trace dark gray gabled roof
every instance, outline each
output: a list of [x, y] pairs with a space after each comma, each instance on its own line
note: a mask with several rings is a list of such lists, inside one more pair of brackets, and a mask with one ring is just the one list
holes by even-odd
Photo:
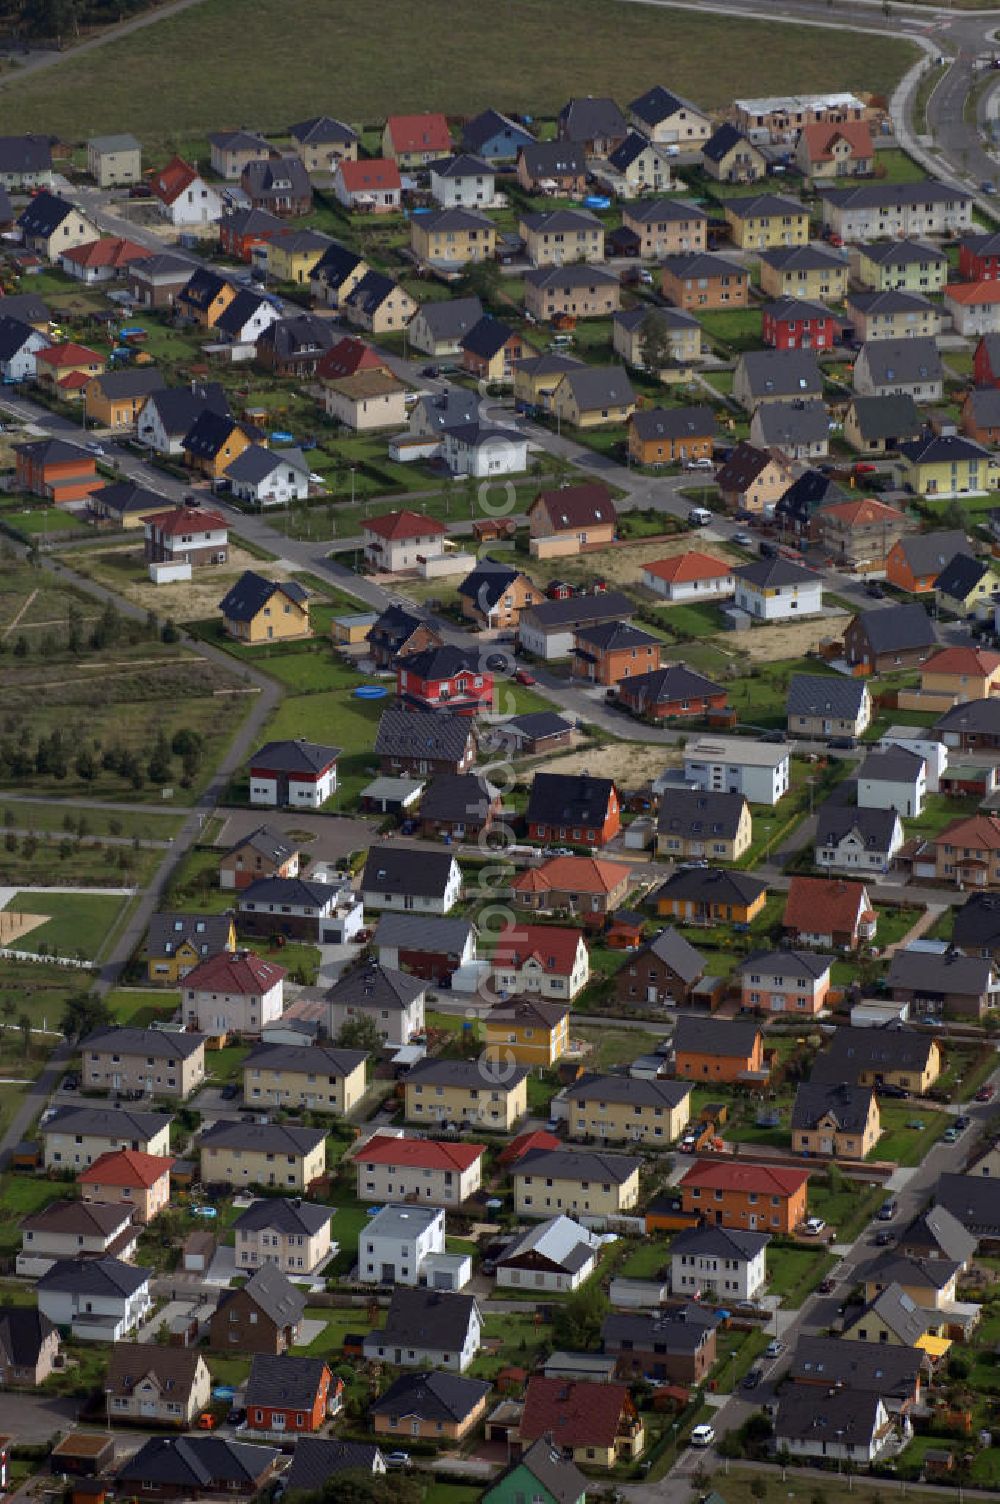
[[[953, 1210], [938, 1194], [937, 1203], [918, 1214], [899, 1237], [898, 1244], [901, 1248], [913, 1247], [939, 1249], [947, 1258], [964, 1263], [975, 1254], [978, 1241], [978, 1233], [966, 1225], [958, 1210]], [[968, 1208], [967, 1187], [963, 1185], [955, 1188], [955, 1194], [949, 1190], [948, 1200], [958, 1208]], [[956, 1176], [947, 1178], [965, 1182], [974, 1181], [976, 1177]], [[938, 1188], [939, 1194], [941, 1181], [944, 1177], [939, 1177]], [[992, 1188], [995, 1201], [995, 1181]]]
[[759, 1025], [754, 1021], [717, 1019], [684, 1013], [678, 1016], [672, 1043], [674, 1054], [691, 1051], [721, 1058], [745, 1059], [752, 1056], [760, 1033]]
[[624, 137], [628, 129], [626, 122], [619, 107], [612, 98], [605, 96], [584, 96], [570, 99], [559, 113], [560, 136], [567, 141], [582, 142], [597, 137]]
[[850, 405], [854, 411], [859, 432], [864, 439], [871, 442], [905, 439], [920, 433], [922, 419], [911, 394], [893, 395], [883, 396], [854, 396]]
[[837, 846], [853, 832], [866, 851], [889, 853], [895, 837], [901, 830], [901, 823], [896, 809], [859, 808], [827, 801], [820, 807], [817, 818], [816, 847]]
[[300, 1321], [306, 1306], [306, 1295], [287, 1278], [275, 1264], [265, 1264], [250, 1276], [242, 1290], [231, 1290], [224, 1293], [218, 1304], [218, 1310], [222, 1311], [228, 1303], [242, 1295], [248, 1298], [279, 1328], [294, 1326]]
[[430, 1424], [464, 1422], [490, 1391], [491, 1385], [487, 1381], [434, 1370], [401, 1374], [388, 1390], [368, 1406], [369, 1415], [419, 1419]]
[[838, 1027], [826, 1047], [814, 1060], [810, 1080], [832, 1083], [855, 1083], [862, 1073], [872, 1071], [878, 1074], [903, 1071], [921, 1072], [926, 1068], [929, 1056], [936, 1043], [931, 1036], [906, 1029], [893, 1029]]
[[290, 1465], [283, 1477], [288, 1491], [303, 1490], [312, 1493], [322, 1493], [327, 1479], [340, 1472], [349, 1471], [380, 1472], [381, 1451], [376, 1444], [325, 1438], [300, 1434], [297, 1438]]
[[502, 727], [503, 731], [513, 731], [526, 740], [542, 739], [563, 734], [573, 730], [573, 723], [554, 712], [533, 712], [520, 716], [512, 717], [504, 722]]
[[894, 1283], [886, 1287], [867, 1305], [862, 1313], [852, 1324], [853, 1329], [870, 1313], [881, 1319], [900, 1339], [905, 1345], [913, 1346], [934, 1322], [933, 1313], [918, 1306], [900, 1286]]
[[226, 468], [225, 475], [231, 481], [259, 484], [284, 466], [308, 477], [309, 467], [300, 448], [292, 446], [278, 450], [271, 450], [260, 444], [251, 444]]
[[712, 840], [735, 840], [748, 805], [743, 794], [670, 787], [661, 796], [656, 828], [661, 836], [675, 835], [684, 839]]
[[689, 669], [683, 664], [672, 664], [645, 674], [631, 676], [619, 684], [619, 692], [624, 694], [628, 701], [641, 708], [690, 700], [709, 699], [724, 692], [723, 687], [694, 670]]
[[[565, 1095], [568, 1101], [609, 1101], [637, 1108], [649, 1107], [673, 1110], [687, 1100], [693, 1088], [690, 1082], [660, 1079], [648, 1079], [632, 1076], [601, 1074], [587, 1074], [566, 1088]], [[522, 1159], [519, 1164], [528, 1162]]]
[[994, 583], [994, 593], [1000, 589], [1000, 577], [995, 576], [986, 562], [963, 553], [954, 556], [939, 573], [935, 582], [935, 589], [943, 595], [954, 601], [964, 602], [975, 588], [982, 583], [985, 577], [991, 577]]
[[[369, 960], [343, 974], [325, 994], [325, 1000], [332, 1005], [349, 1005], [355, 1007], [400, 1010], [408, 1008], [413, 1001], [425, 992], [426, 984], [423, 980], [380, 964], [373, 960]], [[432, 919], [423, 919], [425, 925], [433, 923]], [[410, 919], [417, 916], [399, 916]]]
[[955, 945], [975, 950], [1000, 945], [1000, 894], [988, 893], [972, 893], [961, 907], [954, 911], [952, 938]]
[[884, 751], [873, 750], [865, 758], [858, 772], [859, 779], [870, 779], [879, 782], [899, 782], [916, 783], [924, 766], [924, 759], [910, 749], [894, 744]]
[[249, 1408], [255, 1405], [270, 1405], [288, 1409], [312, 1410], [327, 1367], [326, 1360], [319, 1357], [255, 1354], [252, 1359], [251, 1369], [246, 1385], [243, 1403]]
[[303, 1157], [324, 1142], [325, 1134], [321, 1129], [288, 1126], [275, 1123], [260, 1123], [237, 1120], [221, 1120], [204, 1129], [200, 1138], [201, 1147], [231, 1148], [248, 1152], [266, 1152]]
[[56, 1108], [40, 1127], [42, 1135], [54, 1133], [127, 1139], [148, 1140], [170, 1124], [172, 1119], [169, 1113], [137, 1111], [121, 1107], [83, 1106], [65, 1106]]
[[330, 1207], [312, 1203], [296, 1198], [261, 1198], [253, 1201], [239, 1216], [233, 1224], [235, 1232], [250, 1231], [275, 1230], [287, 1234], [313, 1236], [330, 1223], [334, 1209]]
[[413, 848], [374, 845], [370, 850], [361, 881], [361, 893], [383, 893], [442, 898], [446, 893], [455, 863], [454, 858], [449, 852], [429, 851]]
[[833, 963], [835, 957], [812, 952], [784, 948], [753, 953], [737, 967], [742, 975], [754, 975], [802, 977], [813, 980], [821, 976]]
[[959, 732], [973, 732], [979, 734], [1000, 734], [1000, 699], [983, 699], [957, 704], [943, 714], [934, 724], [934, 731]]
[[41, 1349], [56, 1329], [49, 1318], [35, 1308], [22, 1306], [0, 1306], [0, 1359], [9, 1365], [25, 1368], [34, 1368], [38, 1361]]
[[292, 125], [289, 129], [290, 137], [303, 145], [327, 145], [350, 144], [358, 140], [357, 133], [349, 126], [327, 115], [320, 115]]
[[745, 351], [739, 358], [737, 372], [742, 368], [751, 394], [757, 397], [791, 397], [822, 396], [822, 378], [814, 352], [808, 351], [774, 350]]
[[52, 166], [52, 138], [46, 135], [31, 134], [0, 136], [0, 173], [7, 175], [35, 174], [50, 171]]
[[533, 179], [557, 178], [566, 176], [582, 178], [587, 172], [585, 152], [581, 144], [568, 141], [535, 142], [521, 147], [519, 153], [528, 176]]
[[538, 772], [533, 779], [526, 816], [528, 823], [537, 823], [588, 826], [602, 826], [607, 816], [608, 805], [615, 787], [613, 779], [591, 777], [586, 774], [566, 774]]
[[0, 319], [0, 360], [9, 360], [19, 353], [28, 342], [39, 338], [39, 332], [31, 325], [18, 318], [2, 315]]
[[51, 236], [67, 216], [76, 211], [74, 204], [54, 193], [44, 189], [31, 199], [17, 220], [18, 227], [28, 236]]
[[896, 313], [935, 312], [935, 306], [927, 297], [900, 289], [887, 289], [874, 291], [855, 291], [848, 294], [847, 303], [848, 310], [854, 310], [868, 316], [876, 314], [883, 316]]
[[923, 605], [917, 602], [888, 605], [860, 612], [855, 619], [874, 653], [881, 654], [932, 646], [937, 642], [936, 630]]
[[526, 616], [541, 629], [549, 628], [555, 630], [610, 620], [629, 620], [634, 615], [636, 608], [632, 601], [620, 591], [609, 591], [587, 596], [575, 596], [562, 600], [547, 600], [527, 608], [522, 614], [522, 620]]
[[466, 334], [482, 317], [484, 312], [480, 299], [476, 296], [444, 300], [421, 303], [415, 318], [426, 324], [433, 338], [437, 340], [452, 339], [457, 340]]
[[861, 1133], [866, 1126], [874, 1097], [873, 1088], [846, 1084], [809, 1081], [798, 1085], [792, 1110], [791, 1129], [806, 1130], [815, 1129], [822, 1119], [831, 1117], [839, 1131], [849, 1133]]
[[717, 425], [714, 410], [706, 405], [668, 409], [660, 408], [637, 409], [631, 420], [633, 429], [642, 440], [653, 440], [661, 438], [680, 440], [691, 437], [712, 438], [716, 435]]
[[463, 952], [474, 927], [469, 920], [416, 914], [385, 912], [379, 918], [374, 937], [375, 946], [397, 947], [402, 949], [459, 955]]
[[741, 145], [760, 158], [759, 149], [753, 146], [746, 135], [730, 122], [725, 122], [718, 127], [710, 138], [701, 148], [702, 157], [716, 163], [721, 162], [730, 151]]
[[147, 950], [150, 955], [173, 954], [180, 945], [188, 943], [197, 949], [203, 960], [225, 949], [229, 938], [232, 919], [230, 914], [208, 914], [163, 912], [151, 916], [147, 940]]
[[620, 1343], [625, 1350], [690, 1354], [702, 1346], [708, 1331], [720, 1324], [722, 1317], [709, 1307], [691, 1303], [682, 1307], [672, 1307], [655, 1314], [635, 1312], [613, 1312], [605, 1317], [602, 1327], [602, 1340], [605, 1351], [616, 1351]]
[[754, 417], [755, 434], [763, 445], [788, 449], [796, 446], [825, 444], [829, 438], [829, 415], [825, 404], [819, 397], [814, 400], [801, 401], [793, 400], [764, 403], [759, 406]]
[[795, 584], [818, 583], [821, 577], [813, 570], [783, 558], [776, 556], [738, 567], [733, 572], [736, 578], [761, 589]]
[[891, 266], [940, 263], [947, 260], [945, 253], [938, 247], [925, 242], [910, 240], [889, 240], [882, 242], [869, 243], [860, 248], [865, 258], [880, 266]]
[[287, 838], [284, 833], [269, 825], [262, 825], [248, 834], [239, 838], [224, 854], [229, 855], [248, 847], [256, 853], [279, 865], [285, 862], [299, 849], [296, 842]]
[[815, 1395], [823, 1395], [822, 1386], [843, 1390], [849, 1394], [875, 1394], [883, 1398], [904, 1399], [913, 1395], [927, 1359], [921, 1351], [911, 1347], [854, 1340], [845, 1342], [841, 1338], [803, 1334], [798, 1337], [791, 1358], [788, 1376], [794, 1384], [816, 1386], [810, 1390]]
[[785, 1388], [779, 1398], [774, 1430], [778, 1442], [812, 1443], [825, 1449], [827, 1444], [860, 1448], [864, 1456], [871, 1444], [879, 1422], [880, 1393], [848, 1390], [823, 1392], [820, 1388], [798, 1384]]
[[302, 773], [309, 774], [321, 773], [337, 760], [341, 749], [327, 744], [320, 744], [297, 738], [293, 739], [268, 742], [251, 754], [248, 760], [249, 767], [296, 774]]
[[899, 546], [915, 576], [938, 575], [957, 554], [971, 555], [973, 550], [968, 538], [960, 528], [923, 533], [907, 534], [899, 540]]
[[869, 692], [864, 681], [837, 674], [826, 675], [794, 674], [790, 677], [786, 706], [788, 716], [821, 716], [836, 719], [856, 719], [862, 709]]
[[254, 1047], [246, 1058], [245, 1066], [295, 1074], [307, 1073], [328, 1077], [330, 1081], [340, 1080], [351, 1075], [367, 1058], [365, 1050], [345, 1049], [319, 1044], [292, 1045], [277, 1043], [263, 1043]]
[[[483, 1078], [478, 1061], [439, 1057], [421, 1060], [413, 1066], [404, 1079], [407, 1084], [414, 1083], [433, 1086], [439, 1085], [448, 1086], [482, 1088]], [[528, 1074], [526, 1067], [516, 1067], [496, 1088], [505, 1093], [513, 1090]]]
[[407, 711], [393, 708], [385, 711], [380, 721], [374, 747], [375, 755], [393, 757], [422, 758], [460, 762], [465, 755], [469, 739], [474, 733], [468, 717], [436, 712]]
[[419, 818], [449, 821], [485, 823], [497, 792], [483, 775], [442, 773], [434, 776], [426, 787], [421, 797]]
[[79, 1047], [81, 1052], [110, 1052], [130, 1056], [149, 1056], [159, 1059], [186, 1058], [197, 1052], [204, 1045], [204, 1035], [179, 1030], [167, 1031], [154, 1027], [139, 1028], [121, 1027], [108, 1027], [96, 1031], [81, 1041]]
[[970, 956], [953, 949], [940, 953], [917, 949], [898, 949], [893, 954], [887, 979], [888, 988], [915, 989], [919, 993], [941, 992], [976, 998], [986, 997], [993, 974], [993, 963], [989, 958]]
[[221, 1435], [196, 1434], [152, 1437], [118, 1467], [115, 1475], [121, 1492], [123, 1483], [128, 1494], [136, 1494], [143, 1488], [162, 1487], [172, 1496], [195, 1498], [207, 1493], [245, 1497], [255, 1494], [282, 1456], [276, 1448], [233, 1441]]
[[701, 953], [678, 931], [668, 926], [635, 953], [634, 959], [638, 960], [648, 953], [654, 956], [677, 975], [685, 983], [693, 983], [705, 974], [705, 961]]
[[228, 401], [222, 388], [218, 383], [206, 383], [201, 385], [163, 388], [151, 394], [146, 405], [156, 412], [166, 434], [171, 438], [184, 437], [193, 429], [200, 414], [207, 409], [221, 415], [229, 415]]
[[913, 384], [942, 381], [943, 371], [940, 355], [934, 338], [929, 336], [915, 336], [911, 338], [871, 340], [866, 341], [858, 357], [866, 366], [872, 381], [877, 384], [900, 382]]
[[372, 1338], [381, 1341], [388, 1347], [416, 1348], [433, 1351], [462, 1352], [473, 1316], [478, 1307], [473, 1296], [426, 1289], [396, 1287], [393, 1292], [384, 1330], [370, 1334]]
[[[524, 282], [541, 290], [553, 287], [566, 290], [583, 287], [590, 288], [615, 285], [620, 287], [619, 278], [593, 263], [534, 268], [524, 274]], [[552, 369], [574, 369], [584, 364], [580, 360], [561, 354], [560, 359], [569, 363]], [[551, 356], [538, 357], [539, 361], [548, 361], [559, 352], [552, 352]], [[519, 369], [523, 370], [526, 364], [522, 360], [519, 364]]]
[[625, 406], [635, 403], [635, 394], [628, 376], [623, 367], [582, 366], [565, 372], [562, 381], [567, 383], [580, 410], [584, 412], [602, 408]]
[[136, 1293], [146, 1284], [153, 1273], [152, 1269], [133, 1265], [112, 1257], [93, 1259], [57, 1259], [37, 1282], [36, 1289], [40, 1291], [51, 1291], [103, 1298], [126, 1298]]
[[704, 252], [690, 252], [667, 257], [662, 263], [662, 267], [665, 272], [680, 280], [705, 279], [711, 281], [724, 276], [744, 281], [748, 280], [748, 273], [741, 263], [714, 253]]
[[659, 124], [681, 110], [689, 110], [701, 119], [704, 113], [697, 106], [692, 104], [686, 99], [661, 85], [655, 85], [644, 93], [632, 100], [628, 107], [631, 113], [651, 128]]
[[671, 1256], [681, 1254], [729, 1259], [746, 1262], [757, 1256], [771, 1241], [770, 1235], [760, 1232], [706, 1225], [681, 1229], [671, 1240], [670, 1247]]
[[341, 890], [338, 885], [301, 878], [266, 877], [256, 880], [237, 893], [237, 906], [243, 908], [258, 904], [281, 904], [313, 910], [322, 910]]
[[[644, 1163], [639, 1157], [620, 1154], [609, 1154], [597, 1151], [560, 1149], [556, 1150], [534, 1149], [524, 1154], [516, 1161], [512, 1172], [515, 1177], [526, 1175], [533, 1177], [595, 1182], [599, 1184], [625, 1184]], [[626, 1082], [636, 1078], [620, 1078]]]
[[478, 115], [467, 120], [462, 130], [462, 146], [466, 151], [478, 152], [496, 136], [507, 136], [511, 150], [509, 154], [512, 158], [519, 146], [531, 144], [534, 139], [532, 132], [522, 124], [492, 107], [488, 107]]
[[668, 899], [680, 901], [746, 905], [767, 891], [767, 884], [758, 878], [748, 874], [721, 868], [691, 868], [680, 868], [649, 897], [651, 902]]

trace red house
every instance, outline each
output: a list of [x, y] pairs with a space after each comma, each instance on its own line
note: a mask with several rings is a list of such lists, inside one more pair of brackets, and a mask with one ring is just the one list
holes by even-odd
[[967, 237], [960, 242], [959, 255], [959, 273], [962, 280], [970, 281], [997, 280], [1000, 276], [1000, 234], [991, 233]]
[[622, 680], [617, 687], [617, 701], [634, 715], [647, 720], [658, 721], [670, 718], [705, 718], [711, 712], [725, 710], [728, 700], [728, 690], [682, 664], [667, 666], [648, 673]]
[[779, 350], [810, 349], [829, 349], [834, 342], [839, 326], [833, 314], [823, 304], [795, 298], [784, 298], [764, 306], [762, 320], [762, 336], [765, 344]]
[[471, 715], [493, 701], [493, 675], [480, 662], [478, 651], [446, 645], [429, 647], [417, 653], [403, 656], [397, 660], [397, 696], [401, 707], [410, 710], [446, 710], [454, 714]]
[[558, 840], [594, 846], [606, 845], [621, 830], [620, 799], [613, 780], [581, 774], [537, 773], [532, 784], [526, 816], [529, 838], [543, 842]]
[[334, 1395], [338, 1394], [328, 1364], [321, 1358], [293, 1357], [286, 1354], [276, 1356], [256, 1354], [253, 1359], [244, 1399], [247, 1416], [246, 1426], [249, 1433], [293, 1435], [320, 1431], [327, 1418], [332, 1386]]
[[222, 252], [245, 263], [252, 261], [254, 247], [267, 243], [274, 238], [289, 233], [288, 226], [267, 210], [250, 207], [224, 216], [219, 225], [219, 241]]
[[57, 505], [84, 499], [104, 485], [104, 479], [97, 474], [95, 458], [83, 448], [56, 438], [47, 438], [15, 446], [16, 481], [18, 489], [46, 499]]
[[976, 347], [973, 365], [974, 385], [981, 387], [1000, 387], [1000, 334], [986, 334], [981, 337]]
[[353, 376], [365, 370], [389, 372], [389, 368], [383, 358], [372, 348], [356, 337], [346, 336], [334, 344], [321, 358], [317, 367], [317, 374], [320, 379], [337, 380]]

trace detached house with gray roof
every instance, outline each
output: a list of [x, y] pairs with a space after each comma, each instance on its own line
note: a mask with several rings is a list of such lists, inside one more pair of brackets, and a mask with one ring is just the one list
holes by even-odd
[[709, 116], [696, 105], [662, 85], [655, 85], [631, 101], [628, 106], [629, 117], [638, 128], [652, 140], [660, 144], [676, 144], [684, 148], [698, 146], [707, 140], [713, 131]]
[[750, 424], [750, 442], [759, 447], [780, 449], [790, 460], [807, 461], [825, 457], [829, 452], [830, 420], [825, 403], [819, 398], [802, 400], [796, 399], [769, 402], [763, 401], [758, 404]]
[[910, 183], [873, 183], [825, 192], [821, 196], [822, 219], [824, 224], [848, 242], [894, 238], [911, 235], [950, 236], [959, 235], [971, 228], [973, 199], [969, 192], [941, 181], [924, 180]]
[[566, 196], [582, 195], [586, 192], [588, 171], [585, 150], [582, 144], [561, 140], [546, 142], [534, 142], [518, 148], [516, 173], [519, 185], [527, 192]]
[[621, 282], [616, 275], [600, 267], [584, 263], [540, 268], [527, 271], [524, 277], [524, 295], [525, 309], [535, 320], [548, 321], [558, 315], [567, 315], [578, 318], [601, 317], [617, 313], [620, 308]]
[[418, 307], [411, 320], [408, 330], [409, 341], [414, 348], [432, 357], [460, 355], [463, 337], [482, 319], [484, 310], [478, 296], [428, 302]]
[[898, 811], [891, 808], [863, 808], [827, 801], [818, 810], [814, 855], [817, 866], [825, 870], [866, 874], [887, 872], [904, 843], [905, 833]]
[[627, 423], [636, 409], [636, 397], [627, 373], [622, 367], [585, 366], [565, 372], [552, 395], [552, 410], [562, 421], [574, 427], [587, 428]]
[[498, 1286], [511, 1288], [524, 1287], [534, 1290], [567, 1292], [574, 1290], [595, 1272], [601, 1244], [598, 1237], [570, 1217], [559, 1215], [535, 1225], [511, 1239], [496, 1262], [496, 1281]]
[[760, 403], [800, 401], [822, 398], [822, 377], [814, 354], [808, 351], [764, 350], [744, 352], [738, 359], [733, 382], [733, 398], [752, 415]]
[[918, 666], [924, 663], [937, 648], [937, 636], [935, 627], [922, 604], [915, 602], [883, 606], [858, 613], [847, 626], [844, 634], [845, 656], [850, 665], [865, 664], [871, 673], [880, 673], [894, 668]]
[[874, 1091], [871, 1087], [807, 1082], [798, 1085], [791, 1115], [792, 1148], [793, 1152], [862, 1160], [875, 1147], [881, 1132], [880, 1114]]
[[943, 389], [943, 370], [939, 353], [933, 337], [919, 337], [870, 341], [863, 346], [855, 361], [853, 380], [855, 391], [863, 396], [910, 396], [917, 404], [941, 400]]
[[674, 1235], [670, 1245], [672, 1294], [695, 1298], [709, 1293], [722, 1302], [752, 1301], [762, 1292], [767, 1280], [766, 1249], [771, 1240], [767, 1233], [706, 1225], [683, 1229]]
[[865, 682], [835, 674], [825, 675], [793, 674], [790, 679], [786, 702], [787, 728], [790, 735], [813, 739], [834, 736], [860, 737], [870, 724], [872, 707], [871, 695]]

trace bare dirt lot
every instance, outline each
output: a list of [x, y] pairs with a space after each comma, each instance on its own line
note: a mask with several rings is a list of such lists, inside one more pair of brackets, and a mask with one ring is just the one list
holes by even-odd
[[568, 774], [586, 772], [597, 777], [614, 778], [619, 787], [640, 785], [655, 777], [667, 766], [679, 766], [683, 759], [678, 746], [622, 743], [601, 748], [584, 749], [541, 763], [531, 771], [555, 772]]
[[554, 578], [565, 579], [574, 584], [602, 578], [617, 586], [635, 586], [640, 584], [642, 566], [649, 562], [697, 550], [725, 560], [740, 560], [744, 557], [721, 543], [705, 542], [687, 533], [658, 540], [621, 544], [581, 555], [540, 560], [530, 559], [523, 564], [525, 572], [540, 583]]
[[839, 636], [847, 622], [846, 612], [836, 617], [827, 616], [794, 622], [772, 624], [735, 635], [732, 640], [734, 645], [746, 653], [752, 661], [766, 662], [802, 656], [822, 642]]
[[52, 915], [39, 915], [13, 910], [0, 910], [0, 945], [7, 947], [14, 946], [17, 941], [32, 930], [48, 921]]
[[[215, 615], [220, 599], [246, 569], [260, 569], [259, 561], [246, 551], [230, 545], [228, 562], [223, 566], [207, 566], [194, 569], [192, 581], [155, 585], [149, 579], [140, 546], [130, 544], [97, 552], [81, 551], [73, 556], [74, 566], [101, 583], [106, 584], [142, 608], [155, 611], [158, 616], [180, 622], [205, 619]], [[277, 561], [268, 561], [266, 571], [269, 578], [280, 579], [289, 577], [291, 570]]]

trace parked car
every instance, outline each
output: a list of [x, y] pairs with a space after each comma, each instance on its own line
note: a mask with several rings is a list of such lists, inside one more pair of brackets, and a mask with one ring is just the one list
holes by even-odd
[[537, 682], [536, 678], [528, 671], [524, 669], [519, 669], [514, 675], [515, 682], [521, 685], [529, 687], [534, 686]]
[[236, 1083], [228, 1082], [222, 1088], [220, 1094], [222, 1100], [230, 1101], [235, 1099], [239, 1094], [239, 1089]]
[[876, 1087], [876, 1095], [898, 1100], [904, 1100], [908, 1098], [909, 1094], [906, 1089], [892, 1083], [882, 1083]]
[[759, 1385], [763, 1377], [762, 1370], [758, 1367], [753, 1367], [744, 1375], [741, 1386], [745, 1390], [753, 1390]]
[[959, 1114], [955, 1120], [954, 1127], [960, 1131], [963, 1131], [970, 1126], [971, 1118], [966, 1114]]
[[923, 1131], [925, 1128], [925, 1124], [923, 1120], [917, 1119], [908, 1120], [906, 1124], [907, 1129], [915, 1131]]
[[692, 507], [688, 512], [687, 517], [687, 521], [694, 526], [704, 526], [712, 523], [712, 514], [708, 509], [701, 507]]
[[401, 1450], [391, 1452], [384, 1454], [384, 1459], [387, 1469], [392, 1470], [408, 1470], [412, 1465], [410, 1455], [406, 1452]]
[[975, 1100], [978, 1102], [988, 1102], [992, 1100], [995, 1094], [996, 1087], [991, 1083], [986, 1083], [975, 1093]]
[[952, 1126], [947, 1129], [942, 1136], [943, 1142], [951, 1144], [956, 1142], [961, 1136], [962, 1131], [956, 1126]]
[[894, 1240], [894, 1234], [887, 1229], [881, 1229], [875, 1235], [873, 1241], [875, 1246], [884, 1247], [891, 1245]]
[[733, 534], [732, 538], [732, 542], [741, 547], [749, 548], [753, 546], [753, 538], [748, 532], [740, 531]]
[[877, 599], [882, 599], [885, 595], [884, 587], [877, 581], [869, 581], [865, 587], [865, 591], [868, 596]]
[[818, 1293], [823, 1294], [828, 1294], [832, 1293], [836, 1286], [836, 1281], [830, 1277], [826, 1277], [818, 1284]]
[[237, 1408], [230, 1409], [227, 1419], [227, 1424], [234, 1427], [239, 1427], [245, 1424], [247, 1416], [245, 1408]]
[[715, 1442], [715, 1432], [713, 1427], [706, 1423], [694, 1427], [690, 1434], [690, 1441], [692, 1446], [700, 1448], [710, 1447]]
[[885, 1221], [890, 1221], [895, 1215], [898, 1208], [898, 1204], [896, 1200], [890, 1197], [884, 1201], [878, 1212], [878, 1220]]
[[784, 1344], [779, 1338], [774, 1338], [768, 1344], [764, 1352], [764, 1357], [768, 1359], [776, 1359], [784, 1350]]
[[814, 1216], [806, 1219], [802, 1226], [802, 1230], [805, 1235], [812, 1236], [819, 1236], [825, 1229], [827, 1224], [824, 1219]]

